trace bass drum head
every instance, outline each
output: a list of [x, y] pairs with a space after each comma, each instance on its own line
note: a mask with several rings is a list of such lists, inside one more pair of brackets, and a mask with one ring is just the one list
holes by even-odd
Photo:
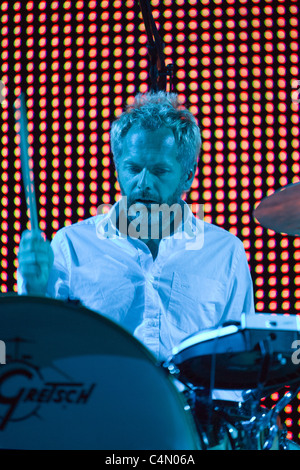
[[128, 450], [151, 449], [172, 450], [199, 449], [199, 443], [193, 420], [171, 378], [163, 368], [157, 365], [153, 357], [144, 346], [118, 325], [99, 314], [79, 306], [52, 299], [24, 296], [6, 295], [0, 298], [0, 327], [2, 344], [6, 349], [6, 363], [0, 364], [0, 449], [85, 449]]

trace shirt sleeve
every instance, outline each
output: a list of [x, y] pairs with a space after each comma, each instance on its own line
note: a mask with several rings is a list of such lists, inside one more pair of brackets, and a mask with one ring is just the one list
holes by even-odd
[[232, 275], [227, 294], [227, 300], [224, 312], [220, 324], [230, 321], [239, 321], [242, 313], [249, 315], [255, 314], [254, 298], [253, 289], [253, 284], [247, 259], [242, 241], [237, 249], [235, 262], [232, 267]]
[[27, 295], [27, 291], [25, 281], [18, 267], [17, 269], [17, 289], [18, 295]]
[[65, 237], [65, 230], [59, 230], [51, 242], [51, 246], [54, 254], [54, 262], [50, 273], [47, 290], [47, 296], [50, 297], [63, 300], [67, 300], [69, 297], [69, 290], [70, 268], [71, 262], [70, 255]]

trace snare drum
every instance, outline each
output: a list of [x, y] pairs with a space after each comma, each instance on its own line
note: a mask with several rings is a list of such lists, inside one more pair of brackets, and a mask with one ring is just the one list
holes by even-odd
[[201, 448], [193, 419], [182, 396], [178, 392], [171, 377], [156, 362], [146, 348], [117, 324], [98, 314], [79, 306], [52, 299], [8, 295], [0, 298], [0, 324], [1, 340], [6, 344], [6, 364], [0, 365], [0, 448], [5, 449], [83, 449], [128, 450], [132, 449], [193, 450]]
[[[243, 326], [234, 324], [219, 328], [203, 331], [189, 337], [173, 349], [173, 356], [165, 365], [186, 388], [185, 393], [188, 397], [201, 441], [205, 449], [261, 450], [270, 447], [273, 451], [288, 448], [295, 450], [298, 445], [286, 439], [286, 434], [273, 420], [280, 410], [276, 409], [276, 414], [267, 413], [260, 407], [261, 392], [266, 393], [278, 389], [284, 384], [297, 384], [299, 380], [299, 367], [287, 359], [291, 357], [291, 340], [300, 336], [295, 318], [290, 322], [285, 322], [285, 318], [270, 322], [270, 316], [266, 314], [266, 318], [259, 318], [257, 322]], [[264, 348], [267, 344], [273, 354], [264, 354]], [[243, 395], [248, 400], [244, 402]], [[217, 392], [220, 397], [216, 400]], [[260, 391], [256, 393], [256, 386]]]

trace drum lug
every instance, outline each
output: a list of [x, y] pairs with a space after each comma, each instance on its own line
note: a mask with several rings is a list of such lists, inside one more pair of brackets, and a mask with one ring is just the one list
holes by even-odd
[[179, 370], [174, 364], [170, 363], [167, 367], [168, 371], [171, 375], [179, 375], [180, 371]]

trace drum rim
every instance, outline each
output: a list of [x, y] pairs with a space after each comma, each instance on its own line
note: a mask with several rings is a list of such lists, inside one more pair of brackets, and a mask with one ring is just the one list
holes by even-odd
[[194, 346], [200, 343], [208, 341], [217, 339], [224, 336], [228, 336], [231, 334], [236, 334], [239, 330], [238, 326], [234, 325], [227, 325], [229, 326], [214, 329], [214, 328], [207, 330], [201, 331], [185, 339], [177, 346], [172, 349], [172, 355], [175, 356], [185, 351], [189, 348]]
[[75, 300], [67, 300], [57, 299], [50, 297], [25, 295], [21, 295], [8, 293], [0, 297], [0, 317], [1, 315], [1, 307], [2, 301], [8, 301], [8, 303], [13, 303], [16, 301], [23, 303], [25, 302], [28, 303], [33, 302], [45, 304], [49, 305], [53, 304], [55, 307], [55, 304], [60, 306], [63, 308], [71, 309], [78, 314], [84, 314], [97, 321], [104, 321], [108, 326], [115, 327], [121, 331], [127, 338], [130, 342], [136, 345], [140, 350], [143, 353], [147, 356], [154, 365], [158, 365], [158, 362], [148, 349], [122, 326], [114, 320], [109, 318], [103, 314], [86, 307], [79, 301]]

